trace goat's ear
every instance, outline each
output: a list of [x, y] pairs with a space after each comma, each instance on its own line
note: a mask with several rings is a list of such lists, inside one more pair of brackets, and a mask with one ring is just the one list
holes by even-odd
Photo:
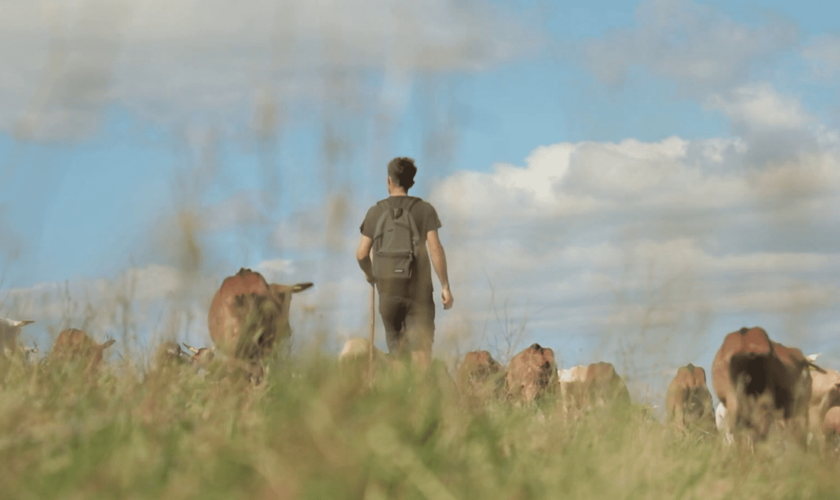
[[310, 282], [305, 282], [307, 283], [299, 283], [292, 286], [292, 291], [293, 293], [297, 293], [305, 290], [310, 288], [315, 285], [314, 284]]
[[102, 349], [108, 348], [109, 347], [115, 343], [115, 341], [114, 339], [110, 339], [103, 343], [102, 345]]
[[812, 361], [809, 360], [807, 363], [810, 370], [819, 372], [820, 373], [826, 373], [826, 371], [817, 365]]

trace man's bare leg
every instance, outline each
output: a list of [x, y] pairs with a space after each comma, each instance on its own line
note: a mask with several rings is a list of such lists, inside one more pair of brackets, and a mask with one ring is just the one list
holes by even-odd
[[431, 363], [431, 352], [427, 350], [415, 350], [411, 352], [411, 359], [412, 367], [418, 371], [418, 372], [423, 373], [428, 369]]

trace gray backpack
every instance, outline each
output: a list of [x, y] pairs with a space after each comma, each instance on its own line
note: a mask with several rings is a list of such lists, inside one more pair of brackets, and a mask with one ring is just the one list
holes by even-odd
[[373, 276], [377, 281], [404, 280], [411, 279], [420, 243], [419, 231], [410, 212], [411, 208], [421, 199], [413, 197], [404, 208], [392, 206], [388, 199], [377, 202], [384, 210], [377, 223], [372, 243], [373, 255]]

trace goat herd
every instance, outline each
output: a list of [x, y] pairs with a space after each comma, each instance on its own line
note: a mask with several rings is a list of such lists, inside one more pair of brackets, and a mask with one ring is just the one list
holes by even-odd
[[[763, 440], [773, 428], [804, 444], [810, 435], [836, 439], [840, 431], [840, 372], [816, 366], [814, 356], [805, 357], [799, 349], [784, 346], [771, 340], [764, 328], [741, 328], [725, 336], [711, 367], [712, 386], [720, 401], [716, 412], [707, 384], [705, 369], [690, 364], [679, 368], [667, 389], [665, 404], [667, 420], [684, 432], [723, 433], [729, 441], [741, 434], [753, 440]], [[550, 396], [556, 397], [564, 412], [580, 412], [594, 408], [630, 406], [630, 395], [624, 382], [612, 364], [604, 362], [558, 370], [553, 351], [534, 343], [513, 357], [506, 370], [486, 351], [474, 351], [466, 354], [457, 371], [455, 384], [462, 397], [471, 404], [484, 404], [494, 399], [528, 405]], [[175, 341], [159, 345], [154, 358], [157, 365], [173, 363], [203, 366], [214, 358], [217, 350], [227, 359], [245, 368], [253, 381], [262, 377], [261, 362], [280, 341], [290, 336], [289, 311], [292, 295], [312, 287], [310, 282], [290, 286], [268, 283], [260, 273], [243, 268], [235, 275], [227, 277], [213, 297], [208, 314], [208, 329], [215, 347], [198, 349], [184, 344], [191, 352], [185, 353]], [[104, 352], [115, 340], [97, 343], [81, 330], [71, 328], [60, 332], [46, 361], [53, 363], [72, 360], [93, 371], [102, 361]], [[19, 341], [21, 328], [34, 321], [0, 319], [0, 344], [6, 357], [32, 355], [32, 348], [24, 348]], [[355, 338], [347, 341], [339, 357], [342, 367], [352, 360], [367, 361], [371, 347], [366, 339]], [[397, 362], [373, 347], [376, 366], [388, 366]]]
[[[773, 429], [805, 446], [814, 435], [835, 442], [840, 438], [840, 372], [815, 365], [816, 355], [805, 357], [799, 349], [788, 347], [771, 340], [764, 329], [755, 326], [727, 334], [713, 361], [711, 374], [713, 388], [720, 402], [715, 410], [704, 369], [690, 364], [679, 368], [668, 386], [665, 399], [666, 419], [682, 432], [711, 435], [721, 431], [728, 443], [743, 435], [751, 442], [764, 440]], [[486, 351], [474, 351], [466, 354], [457, 371], [456, 384], [462, 397], [472, 404], [482, 405], [492, 400], [505, 400], [517, 404], [529, 404], [543, 400], [556, 401], [565, 414], [577, 414], [597, 408], [617, 408], [630, 406], [631, 398], [624, 381], [611, 363], [601, 362], [559, 370], [552, 349], [533, 344], [513, 357], [506, 369]], [[365, 358], [370, 344], [366, 339], [356, 338], [347, 341], [339, 357], [341, 361]], [[374, 356], [379, 367], [389, 357], [374, 347]]]
[[[217, 349], [233, 363], [245, 368], [253, 378], [259, 378], [261, 371], [260, 360], [270, 353], [279, 341], [290, 336], [289, 313], [292, 294], [308, 289], [313, 283], [302, 283], [291, 286], [268, 283], [260, 273], [243, 268], [235, 275], [227, 277], [213, 297], [208, 314], [209, 333], [214, 344], [213, 348], [196, 348], [183, 344], [190, 350], [190, 354], [184, 353], [176, 342], [165, 342], [158, 346], [154, 356], [153, 365], [182, 364], [188, 363], [203, 366], [214, 358]], [[85, 371], [95, 371], [102, 361], [104, 350], [116, 342], [112, 338], [101, 344], [96, 342], [84, 331], [70, 327], [59, 334], [51, 351], [44, 361], [50, 363], [72, 362], [83, 367]], [[19, 339], [22, 327], [35, 322], [31, 320], [13, 320], [0, 318], [0, 344], [6, 357], [18, 355], [29, 359], [37, 353], [34, 348], [22, 346]]]

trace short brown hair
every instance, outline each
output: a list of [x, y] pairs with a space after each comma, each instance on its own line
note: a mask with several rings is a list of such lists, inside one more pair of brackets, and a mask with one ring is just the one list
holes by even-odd
[[387, 169], [389, 178], [395, 183], [407, 191], [414, 185], [414, 178], [417, 172], [417, 168], [414, 163], [414, 159], [406, 157], [397, 157], [390, 161]]

